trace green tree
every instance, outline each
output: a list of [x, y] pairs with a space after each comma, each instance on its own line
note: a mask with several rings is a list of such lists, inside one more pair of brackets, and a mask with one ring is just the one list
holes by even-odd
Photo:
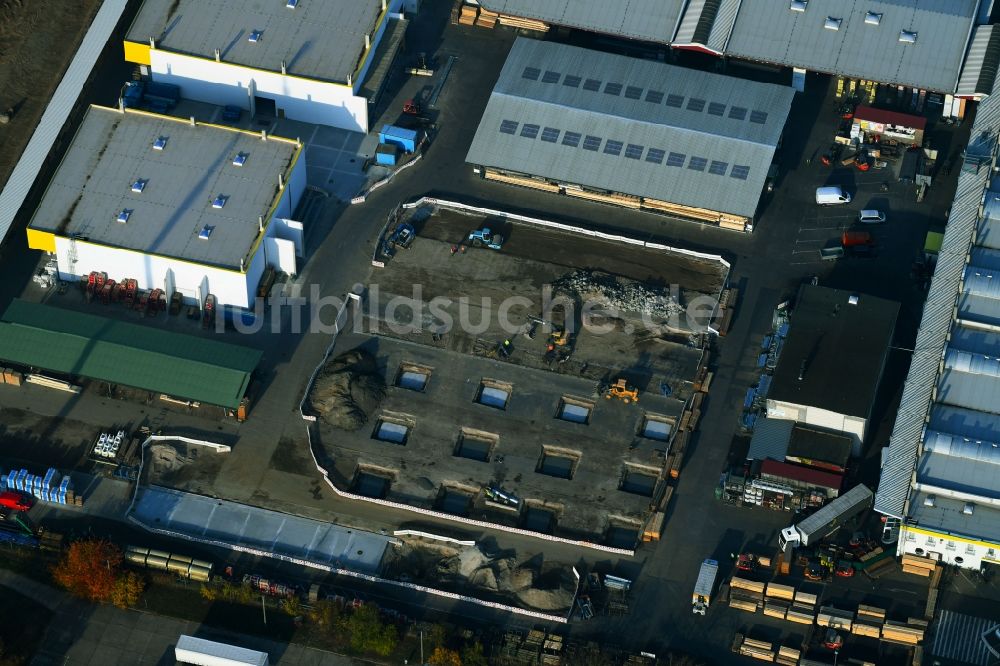
[[318, 627], [326, 629], [330, 629], [334, 627], [339, 619], [339, 609], [334, 603], [328, 600], [320, 600], [315, 603], [309, 611], [308, 617], [310, 621]]
[[134, 572], [123, 572], [115, 581], [112, 589], [111, 598], [111, 602], [116, 606], [123, 608], [129, 608], [134, 606], [138, 603], [145, 588], [145, 582], [143, 578]]
[[488, 666], [488, 661], [484, 653], [482, 645], [478, 642], [467, 645], [461, 652], [461, 660], [462, 666]]
[[377, 607], [372, 604], [364, 604], [350, 613], [342, 624], [350, 639], [350, 647], [357, 652], [366, 653], [372, 653], [382, 656], [388, 656], [395, 648], [398, 640], [398, 636], [395, 626], [384, 624], [380, 619]]

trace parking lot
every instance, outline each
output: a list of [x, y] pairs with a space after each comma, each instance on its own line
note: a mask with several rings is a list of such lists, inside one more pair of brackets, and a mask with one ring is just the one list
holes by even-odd
[[[722, 663], [732, 658], [727, 650], [734, 632], [758, 625], [766, 632], [793, 631], [787, 624], [722, 608], [704, 619], [691, 616], [687, 603], [700, 561], [712, 556], [725, 560], [749, 544], [774, 546], [776, 531], [788, 524], [789, 515], [724, 506], [712, 496], [732, 440], [746, 387], [756, 378], [755, 352], [768, 329], [773, 307], [793, 294], [800, 281], [816, 275], [821, 284], [898, 300], [902, 303], [896, 346], [911, 346], [924, 295], [910, 274], [928, 229], [945, 223], [955, 176], [941, 176], [919, 204], [912, 186], [889, 179], [889, 192], [880, 191], [886, 172], [824, 167], [819, 160], [838, 124], [830, 78], [812, 75], [793, 105], [780, 158], [781, 174], [775, 194], [764, 201], [753, 235], [482, 181], [463, 160], [514, 32], [446, 25], [447, 3], [430, 3], [411, 29], [407, 51], [458, 56], [433, 113], [440, 129], [424, 160], [355, 207], [339, 204], [350, 192], [353, 165], [370, 141], [317, 130], [307, 137], [311, 182], [335, 197], [318, 207], [305, 266], [295, 284], [317, 284], [323, 295], [337, 295], [369, 280], [371, 253], [388, 214], [400, 202], [427, 194], [479, 204], [721, 254], [734, 264], [730, 282], [742, 292], [731, 331], [715, 345], [715, 377], [698, 431], [692, 439], [661, 542], [642, 546], [635, 559], [597, 558], [490, 531], [451, 528], [470, 538], [495, 537], [499, 545], [525, 553], [538, 552], [633, 578], [632, 615], [571, 625], [571, 634], [651, 650], [684, 648]], [[249, 422], [241, 426], [188, 414], [156, 413], [161, 426], [234, 439], [234, 448], [214, 477], [213, 490], [219, 496], [376, 530], [414, 520], [413, 514], [352, 504], [323, 491], [305, 448], [304, 428], [295, 409], [307, 377], [322, 357], [330, 341], [325, 333], [260, 337], [269, 371]], [[37, 415], [69, 417], [93, 425], [140, 422], [151, 417], [137, 405], [88, 395], [73, 397], [32, 387], [28, 393], [0, 386], [0, 406], [32, 409]], [[867, 229], [876, 239], [876, 257], [821, 261], [818, 249], [852, 225], [858, 211], [868, 206], [887, 210], [888, 222]], [[890, 358], [862, 477], [877, 475], [878, 448], [886, 442], [908, 360], [904, 353]], [[399, 75], [384, 98], [385, 120], [393, 119], [402, 103], [427, 83]], [[813, 200], [816, 186], [842, 184], [855, 198], [850, 205], [820, 209]], [[932, 129], [927, 136], [947, 155], [967, 139], [968, 124]], [[919, 587], [903, 579], [877, 591], [901, 604], [920, 595]], [[866, 598], [865, 589], [836, 585], [831, 597], [850, 605]], [[14, 264], [8, 285], [26, 282], [31, 270]], [[955, 588], [969, 594], [973, 590], [957, 578]], [[730, 65], [732, 75], [758, 75]]]

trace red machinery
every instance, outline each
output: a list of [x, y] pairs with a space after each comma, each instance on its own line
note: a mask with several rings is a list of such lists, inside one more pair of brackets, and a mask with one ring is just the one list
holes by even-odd
[[134, 309], [141, 312], [145, 314], [149, 293], [144, 291], [139, 291], [136, 298], [134, 302]]
[[101, 303], [107, 305], [111, 300], [113, 292], [116, 286], [116, 282], [110, 278], [104, 284], [100, 292]]
[[212, 294], [208, 294], [205, 300], [202, 319], [202, 328], [207, 329], [214, 323], [216, 314], [216, 297]]
[[750, 572], [754, 571], [758, 565], [758, 559], [755, 555], [748, 553], [740, 553], [737, 558], [736, 563], [736, 568], [741, 571]]
[[148, 311], [153, 315], [165, 309], [166, 302], [165, 301], [164, 290], [157, 288], [150, 293], [148, 304]]
[[136, 298], [137, 288], [137, 280], [129, 278], [125, 280], [126, 285], [124, 297], [124, 301], [126, 308], [131, 309]]
[[402, 111], [404, 114], [413, 115], [421, 115], [423, 110], [420, 102], [414, 99], [407, 99], [404, 103]]

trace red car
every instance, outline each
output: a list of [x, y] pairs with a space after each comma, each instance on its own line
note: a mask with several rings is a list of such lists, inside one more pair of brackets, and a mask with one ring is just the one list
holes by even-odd
[[34, 500], [31, 496], [15, 491], [5, 491], [0, 494], [0, 506], [17, 511], [27, 511], [33, 506]]

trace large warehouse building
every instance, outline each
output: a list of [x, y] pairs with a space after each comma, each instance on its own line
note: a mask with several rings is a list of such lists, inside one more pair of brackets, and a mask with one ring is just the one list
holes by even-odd
[[740, 230], [750, 230], [795, 92], [789, 87], [764, 84], [549, 42], [520, 38], [514, 44], [489, 101], [466, 159], [481, 170], [486, 178], [592, 200], [672, 214]]
[[970, 84], [978, 80], [982, 72], [994, 71], [1000, 56], [1000, 44], [990, 44], [992, 30], [973, 36], [977, 23], [987, 23], [990, 5], [981, 8], [982, 0], [875, 0], [863, 4], [847, 0], [704, 0], [614, 3], [592, 0], [533, 2], [522, 0], [480, 0], [488, 10], [561, 26], [661, 44], [737, 59], [837, 75], [849, 78], [955, 94], [961, 76], [968, 82], [958, 93], [971, 97], [981, 96], [983, 89], [969, 92]]
[[60, 280], [77, 280], [97, 271], [115, 280], [135, 279], [139, 289], [164, 289], [167, 300], [178, 290], [187, 303], [202, 303], [212, 293], [218, 304], [249, 308], [266, 265], [288, 274], [297, 274], [297, 256], [302, 256], [302, 224], [290, 219], [306, 188], [306, 169], [300, 144], [296, 141], [141, 112], [91, 106], [41, 200], [27, 231], [29, 246], [56, 255]]
[[[145, 0], [125, 38], [125, 60], [138, 64], [154, 81], [177, 84], [185, 98], [219, 104], [238, 105], [254, 114], [281, 117], [364, 132], [369, 131], [368, 104], [377, 97], [386, 70], [376, 66], [379, 61], [391, 61], [402, 42], [406, 22], [399, 13], [404, 0], [270, 0], [249, 5], [239, 0]], [[378, 71], [380, 81], [370, 81]]]
[[964, 162], [923, 315], [889, 446], [883, 450], [882, 474], [874, 508], [888, 518], [891, 531], [898, 527], [897, 553], [930, 557], [945, 563], [979, 570], [984, 564], [1000, 565], [1000, 363], [1000, 199], [1000, 182], [995, 178], [1000, 124], [1000, 99], [991, 96], [980, 105]]
[[878, 387], [894, 333], [899, 304], [889, 300], [813, 285], [803, 285], [798, 293], [791, 319], [791, 326], [776, 367], [767, 400], [768, 419], [785, 419], [842, 433], [852, 438], [852, 455], [861, 456]]

